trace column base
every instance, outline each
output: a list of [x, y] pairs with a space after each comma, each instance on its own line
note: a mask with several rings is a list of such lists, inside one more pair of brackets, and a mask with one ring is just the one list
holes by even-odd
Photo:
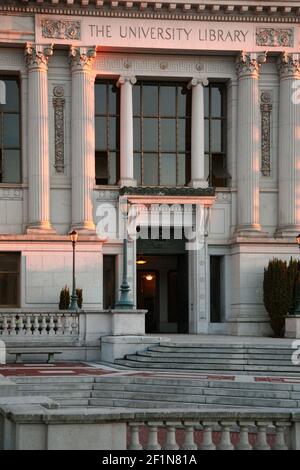
[[136, 187], [137, 185], [137, 181], [135, 179], [125, 178], [121, 178], [118, 183], [120, 187]]
[[56, 232], [54, 228], [52, 227], [50, 223], [42, 222], [44, 223], [33, 223], [28, 225], [26, 231], [27, 234], [37, 235], [50, 234], [48, 235], [55, 234], [56, 234]]
[[209, 187], [208, 181], [207, 181], [203, 179], [192, 179], [189, 184], [189, 186], [196, 189], [201, 188], [203, 188], [204, 189]]
[[84, 235], [95, 235], [96, 232], [96, 228], [94, 222], [89, 221], [87, 221], [82, 223], [72, 224], [70, 231], [75, 230], [81, 234]]
[[236, 230], [234, 235], [237, 237], [257, 237], [259, 238], [264, 237], [268, 237], [269, 235], [268, 233], [261, 230], [261, 225], [259, 224], [248, 224], [246, 225], [242, 225], [238, 226]]
[[275, 233], [275, 237], [278, 238], [296, 238], [300, 232], [300, 225], [290, 225], [286, 226], [278, 227]]

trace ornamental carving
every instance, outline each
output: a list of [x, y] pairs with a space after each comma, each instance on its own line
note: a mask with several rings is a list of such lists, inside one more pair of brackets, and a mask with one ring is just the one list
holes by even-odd
[[50, 20], [46, 19], [41, 21], [42, 35], [45, 38], [62, 39], [81, 40], [81, 21], [57, 20]]
[[294, 29], [292, 28], [285, 29], [269, 28], [256, 28], [256, 46], [280, 47], [284, 46], [285, 47], [294, 47]]
[[83, 68], [92, 69], [94, 61], [96, 57], [96, 48], [75, 47], [71, 46], [69, 56], [70, 56], [71, 66], [74, 68], [85, 69]]
[[53, 90], [54, 99], [53, 97], [54, 116], [55, 136], [55, 162], [54, 166], [57, 173], [64, 173], [64, 113], [65, 103], [64, 94], [64, 90], [62, 86], [57, 86]]
[[43, 67], [47, 68], [49, 59], [53, 54], [53, 45], [46, 46], [34, 45], [28, 42], [25, 47], [25, 56], [26, 64], [29, 68], [34, 67]]
[[284, 52], [279, 59], [277, 63], [278, 71], [281, 78], [289, 76], [293, 76], [298, 75], [300, 74], [300, 58], [299, 54], [295, 54]]
[[261, 118], [261, 169], [262, 175], [266, 176], [270, 176], [271, 166], [271, 121], [272, 101], [272, 97], [271, 93], [267, 91], [263, 91], [260, 96], [261, 104], [260, 102]]
[[253, 53], [241, 52], [236, 62], [236, 71], [239, 78], [250, 75], [254, 76], [258, 76], [261, 65], [263, 63], [266, 61], [266, 53], [262, 53], [258, 54], [257, 53]]

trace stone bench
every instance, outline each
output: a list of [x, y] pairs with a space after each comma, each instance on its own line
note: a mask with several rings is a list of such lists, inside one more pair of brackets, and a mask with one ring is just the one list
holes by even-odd
[[8, 349], [7, 352], [8, 354], [12, 354], [16, 355], [16, 363], [22, 363], [22, 355], [27, 354], [33, 355], [37, 354], [41, 355], [42, 354], [47, 354], [48, 358], [47, 363], [54, 363], [54, 355], [57, 354], [62, 354], [62, 351], [57, 351], [52, 349], [42, 348], [44, 349], [34, 348], [29, 348], [23, 349], [17, 348], [19, 349]]

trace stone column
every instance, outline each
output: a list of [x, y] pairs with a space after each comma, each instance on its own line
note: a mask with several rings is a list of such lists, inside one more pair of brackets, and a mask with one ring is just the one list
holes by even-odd
[[277, 235], [285, 237], [287, 236], [294, 237], [300, 232], [300, 131], [300, 98], [299, 94], [300, 78], [300, 54], [293, 54], [283, 53], [278, 62], [278, 68], [280, 79], [279, 123], [279, 156], [278, 169], [279, 193], [278, 204], [279, 208], [278, 215], [278, 224]]
[[192, 89], [192, 110], [191, 133], [191, 179], [190, 186], [197, 188], [204, 188], [209, 187], [205, 177], [204, 148], [204, 93], [203, 86], [208, 86], [208, 80], [205, 78], [193, 78], [187, 86]]
[[117, 86], [120, 87], [120, 141], [120, 180], [119, 182], [120, 186], [136, 186], [136, 181], [134, 178], [133, 144], [133, 108], [132, 87], [136, 82], [136, 78], [132, 76], [131, 77], [121, 76], [117, 82]]
[[48, 82], [47, 77], [49, 57], [53, 54], [53, 46], [43, 46], [27, 43], [25, 50], [25, 58], [28, 71], [28, 172], [29, 194], [28, 220], [27, 233], [34, 233], [54, 232], [50, 223], [50, 183], [49, 150], [49, 130], [48, 107]]
[[237, 212], [238, 220], [237, 233], [241, 236], [262, 236], [261, 232], [259, 208], [259, 181], [261, 164], [260, 163], [260, 119], [259, 96], [259, 72], [261, 64], [266, 60], [265, 54], [243, 53], [238, 58], [236, 65], [238, 80], [238, 123], [237, 152]]
[[72, 81], [72, 116], [71, 114], [72, 143], [71, 147], [72, 151], [72, 229], [89, 233], [94, 232], [95, 228], [93, 217], [93, 190], [95, 183], [95, 146], [94, 85], [95, 75], [93, 71], [93, 65], [96, 54], [95, 48], [71, 47], [70, 54]]

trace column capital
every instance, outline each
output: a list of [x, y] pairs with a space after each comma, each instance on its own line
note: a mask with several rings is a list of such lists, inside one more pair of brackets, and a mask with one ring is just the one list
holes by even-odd
[[136, 84], [137, 80], [135, 76], [120, 76], [118, 80], [117, 81], [116, 86], [119, 87], [127, 82], [128, 82], [132, 85]]
[[34, 68], [43, 69], [47, 72], [49, 59], [53, 54], [53, 44], [47, 45], [40, 45], [34, 44], [28, 41], [25, 46], [25, 58], [26, 64], [29, 70]]
[[300, 78], [300, 54], [296, 53], [295, 54], [286, 52], [283, 52], [280, 56], [277, 62], [277, 67], [280, 78], [287, 78], [289, 77]]
[[190, 81], [187, 86], [188, 89], [190, 89], [200, 84], [203, 86], [207, 86], [209, 82], [207, 78], [205, 77], [193, 77]]
[[71, 46], [69, 52], [70, 62], [72, 70], [91, 71], [93, 67], [94, 61], [96, 57], [96, 47], [79, 47]]
[[241, 78], [248, 77], [258, 78], [260, 68], [262, 63], [266, 62], [266, 57], [267, 57], [266, 53], [251, 53], [243, 51], [239, 55], [236, 61], [236, 72], [239, 79]]

